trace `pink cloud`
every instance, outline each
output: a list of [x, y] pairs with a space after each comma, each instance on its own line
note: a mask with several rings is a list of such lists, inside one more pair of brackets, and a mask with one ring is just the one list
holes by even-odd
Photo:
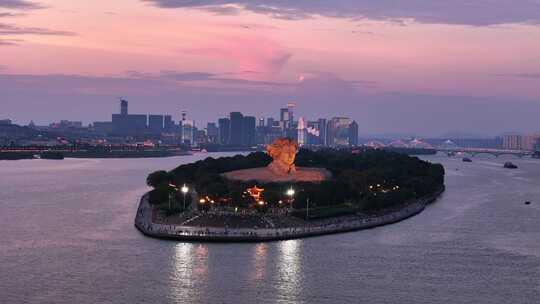
[[212, 57], [216, 57], [224, 60], [231, 61], [235, 64], [237, 72], [250, 71], [253, 73], [247, 73], [250, 78], [270, 78], [280, 72], [287, 64], [292, 56], [292, 54], [278, 43], [268, 39], [260, 37], [241, 35], [229, 35], [215, 40], [210, 44], [193, 49], [183, 50], [184, 53]]

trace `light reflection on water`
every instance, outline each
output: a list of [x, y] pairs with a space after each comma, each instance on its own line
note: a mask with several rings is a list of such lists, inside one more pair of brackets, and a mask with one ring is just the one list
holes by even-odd
[[206, 282], [208, 274], [208, 248], [205, 244], [179, 243], [174, 248], [174, 252], [175, 254], [173, 259], [174, 271], [171, 272], [170, 287], [172, 297], [176, 303], [185, 303], [186, 300], [195, 301], [200, 293], [196, 291], [200, 290], [200, 286], [197, 286], [197, 282]]
[[252, 280], [257, 281], [259, 281], [263, 279], [265, 275], [266, 271], [266, 267], [267, 251], [268, 244], [266, 243], [260, 243], [255, 245], [254, 250], [254, 254], [253, 258], [254, 264], [254, 270], [252, 278]]
[[302, 272], [302, 264], [300, 249], [302, 240], [286, 240], [278, 243], [278, 263], [277, 267], [278, 283], [276, 287], [279, 295], [284, 298], [295, 303], [299, 303], [303, 302], [300, 297], [302, 285], [300, 281], [302, 277], [301, 270]]

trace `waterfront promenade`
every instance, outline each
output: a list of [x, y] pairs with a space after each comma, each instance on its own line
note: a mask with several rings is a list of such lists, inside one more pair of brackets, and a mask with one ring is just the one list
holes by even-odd
[[262, 228], [235, 228], [190, 226], [188, 221], [185, 225], [163, 224], [153, 221], [155, 211], [149, 203], [147, 194], [141, 198], [134, 225], [144, 234], [151, 237], [184, 241], [225, 242], [253, 242], [274, 241], [310, 237], [366, 229], [398, 222], [422, 212], [427, 205], [435, 201], [444, 190], [442, 189], [433, 195], [408, 203], [401, 209], [388, 212], [381, 215], [368, 215], [359, 214], [335, 217], [328, 219], [305, 221], [305, 225], [298, 225], [290, 227]]

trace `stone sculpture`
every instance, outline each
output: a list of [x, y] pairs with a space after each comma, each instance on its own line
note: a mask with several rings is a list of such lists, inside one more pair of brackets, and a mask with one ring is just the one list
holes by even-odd
[[297, 143], [293, 140], [289, 138], [278, 138], [271, 144], [267, 146], [267, 152], [273, 159], [273, 161], [268, 167], [272, 172], [278, 175], [288, 175], [296, 173], [296, 168], [294, 164], [296, 155], [298, 148]]

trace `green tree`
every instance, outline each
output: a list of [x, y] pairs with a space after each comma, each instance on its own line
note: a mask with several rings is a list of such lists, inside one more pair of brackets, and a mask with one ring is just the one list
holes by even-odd
[[169, 184], [170, 180], [171, 180], [171, 176], [167, 171], [161, 170], [149, 174], [146, 180], [147, 185], [151, 187], [156, 188], [160, 186]]

